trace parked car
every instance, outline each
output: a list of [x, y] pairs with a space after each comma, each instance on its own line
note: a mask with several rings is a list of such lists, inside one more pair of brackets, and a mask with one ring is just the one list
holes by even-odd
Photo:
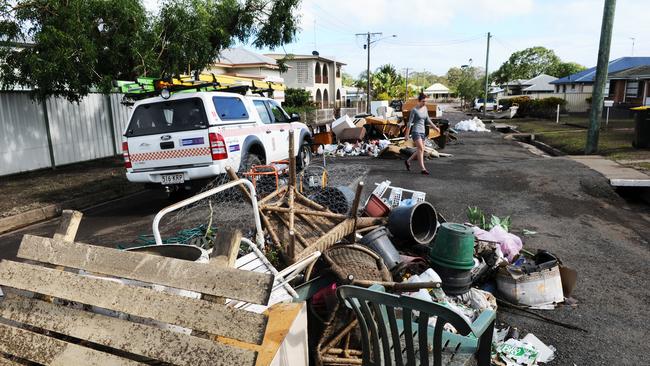
[[163, 187], [171, 194], [189, 189], [225, 172], [228, 165], [240, 171], [247, 171], [251, 166], [287, 159], [289, 155], [288, 138], [291, 129], [294, 133], [298, 169], [302, 169], [308, 165], [311, 159], [310, 145], [312, 137], [307, 126], [299, 122], [299, 115], [288, 116], [277, 101], [265, 97], [249, 96], [225, 92], [174, 93], [166, 99], [159, 96], [145, 99], [136, 102], [123, 138], [123, 152], [127, 179], [132, 182], [146, 183], [147, 187]]
[[[483, 111], [484, 106], [485, 108], [484, 102], [484, 98], [476, 98], [473, 103], [472, 109], [479, 111]], [[493, 99], [488, 98], [487, 103], [487, 110], [490, 111], [498, 110], [502, 108], [502, 106], [501, 105], [497, 105], [497, 101]]]

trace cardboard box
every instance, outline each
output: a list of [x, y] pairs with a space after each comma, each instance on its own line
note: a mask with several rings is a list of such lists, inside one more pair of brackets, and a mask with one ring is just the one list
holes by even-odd
[[353, 128], [347, 128], [342, 131], [339, 135], [337, 135], [339, 142], [348, 142], [353, 143], [361, 141], [364, 139], [366, 131], [364, 127], [357, 127]]
[[322, 133], [317, 133], [313, 135], [314, 146], [313, 147], [313, 151], [317, 151], [318, 145], [326, 145], [333, 144], [335, 140], [334, 135], [332, 132], [320, 132]]

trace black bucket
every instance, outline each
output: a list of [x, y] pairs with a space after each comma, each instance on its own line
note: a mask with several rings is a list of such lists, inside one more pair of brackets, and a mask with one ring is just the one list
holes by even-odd
[[470, 289], [472, 282], [471, 270], [461, 270], [445, 267], [433, 263], [432, 267], [442, 280], [442, 288], [446, 295], [457, 296], [467, 293]]
[[360, 239], [360, 243], [368, 247], [381, 256], [388, 269], [392, 270], [397, 264], [401, 263], [401, 258], [399, 253], [394, 246], [388, 236], [389, 232], [385, 227], [380, 227], [370, 232]]
[[419, 244], [426, 245], [432, 241], [435, 235], [438, 226], [437, 215], [434, 206], [427, 202], [423, 202], [408, 206], [399, 206], [391, 210], [388, 220], [390, 232], [395, 236], [400, 238], [412, 240]]

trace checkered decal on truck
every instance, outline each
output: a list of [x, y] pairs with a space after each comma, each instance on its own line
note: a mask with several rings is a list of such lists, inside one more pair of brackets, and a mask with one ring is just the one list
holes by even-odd
[[203, 147], [197, 148], [181, 149], [160, 151], [156, 152], [140, 153], [131, 154], [131, 161], [133, 162], [155, 160], [159, 160], [190, 157], [206, 155], [210, 155], [210, 151], [209, 147]]

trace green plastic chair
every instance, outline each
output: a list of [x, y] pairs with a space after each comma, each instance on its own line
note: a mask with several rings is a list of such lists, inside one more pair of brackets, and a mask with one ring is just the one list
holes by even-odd
[[[337, 289], [338, 298], [355, 312], [360, 324], [363, 352], [362, 361], [364, 365], [397, 365], [401, 366], [430, 365], [432, 358], [434, 366], [442, 366], [443, 356], [447, 364], [464, 365], [468, 361], [474, 361], [473, 354], [477, 355], [478, 366], [490, 366], [491, 343], [496, 315], [496, 311], [486, 310], [471, 324], [459, 315], [442, 305], [407, 296], [400, 296], [386, 293], [383, 287], [375, 285], [368, 289], [354, 286], [342, 286]], [[458, 334], [451, 333], [442, 329], [447, 322], [457, 330]], [[437, 317], [435, 327], [429, 327], [428, 322], [431, 317]], [[400, 320], [396, 315], [401, 313]]]

